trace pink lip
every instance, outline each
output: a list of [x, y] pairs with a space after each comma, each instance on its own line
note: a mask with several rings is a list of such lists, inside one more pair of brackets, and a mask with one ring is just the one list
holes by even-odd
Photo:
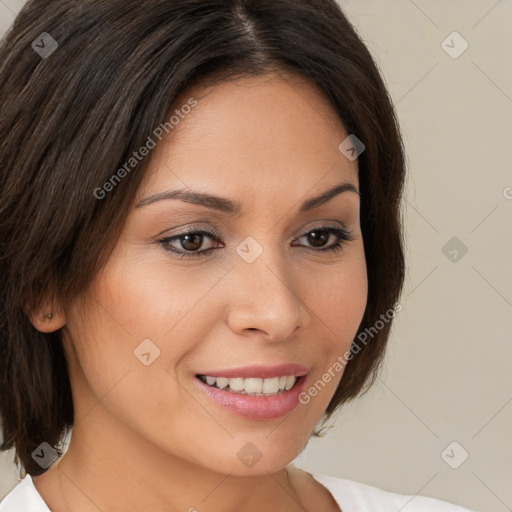
[[309, 373], [309, 368], [298, 364], [283, 364], [279, 365], [273, 366], [256, 365], [248, 367], [230, 368], [232, 369], [204, 371], [197, 374], [215, 377], [236, 378], [236, 377], [245, 378], [272, 378], [284, 376], [294, 376], [298, 377], [303, 376]]
[[[204, 383], [197, 376], [194, 380], [200, 388], [203, 391], [219, 405], [234, 414], [253, 420], [269, 420], [281, 417], [296, 408], [299, 403], [298, 397], [305, 387], [307, 376], [300, 376], [293, 387], [289, 390], [273, 396], [253, 396], [222, 390]], [[241, 376], [239, 372], [235, 376]], [[287, 374], [292, 376], [293, 372]], [[274, 376], [275, 372], [276, 371], [272, 370]], [[282, 374], [286, 376], [286, 372]]]

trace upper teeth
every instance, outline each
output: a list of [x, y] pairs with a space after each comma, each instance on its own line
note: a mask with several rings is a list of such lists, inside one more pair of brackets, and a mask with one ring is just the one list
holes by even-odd
[[200, 376], [201, 380], [212, 386], [229, 391], [252, 395], [261, 396], [276, 394], [282, 391], [291, 389], [296, 381], [296, 376], [284, 376], [266, 379], [256, 378], [232, 378], [205, 376]]

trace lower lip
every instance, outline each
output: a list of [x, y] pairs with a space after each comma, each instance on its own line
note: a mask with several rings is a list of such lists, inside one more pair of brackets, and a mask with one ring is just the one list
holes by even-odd
[[205, 383], [196, 377], [193, 377], [202, 390], [218, 404], [222, 407], [237, 415], [253, 420], [268, 420], [278, 418], [292, 411], [299, 403], [298, 398], [304, 387], [305, 381], [307, 376], [302, 376], [297, 378], [295, 385], [289, 390], [282, 393], [271, 396], [261, 397], [242, 394], [223, 390], [209, 385]]

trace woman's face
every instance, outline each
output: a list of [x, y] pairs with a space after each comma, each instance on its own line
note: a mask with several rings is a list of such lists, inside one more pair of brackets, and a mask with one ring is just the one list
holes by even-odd
[[[342, 371], [333, 371], [333, 363], [348, 350], [363, 316], [367, 297], [367, 279], [357, 191], [347, 190], [301, 211], [301, 205], [344, 182], [359, 189], [357, 161], [348, 160], [337, 147], [348, 136], [327, 102], [311, 84], [266, 76], [219, 84], [212, 88], [187, 91], [177, 109], [193, 96], [198, 102], [172, 129], [172, 139], [166, 138], [150, 153], [151, 163], [115, 250], [79, 306], [78, 301], [67, 307], [64, 331], [67, 348], [78, 430], [83, 423], [95, 444], [90, 449], [126, 457], [150, 446], [166, 460], [178, 459], [220, 472], [241, 475], [278, 471], [299, 455], [323, 414], [341, 378]], [[217, 196], [223, 200], [204, 200], [152, 197], [176, 190]], [[319, 392], [303, 406], [297, 395], [320, 380]], [[350, 231], [351, 241], [343, 241], [337, 229]], [[224, 207], [229, 202], [235, 204], [235, 214]], [[340, 250], [323, 250], [334, 246], [341, 240]], [[268, 392], [269, 396], [254, 396], [259, 392]], [[331, 368], [331, 377], [321, 379]], [[184, 232], [200, 232], [185, 237]]]

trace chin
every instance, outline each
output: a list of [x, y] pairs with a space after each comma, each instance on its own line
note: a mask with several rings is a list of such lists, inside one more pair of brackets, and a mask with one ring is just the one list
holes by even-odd
[[292, 462], [304, 448], [310, 438], [311, 432], [306, 432], [302, 429], [286, 429], [285, 424], [294, 422], [292, 416], [280, 424], [263, 431], [236, 435], [228, 441], [222, 442], [215, 442], [211, 437], [212, 445], [204, 447], [204, 453], [208, 454], [207, 458], [203, 458], [203, 453], [199, 454], [200, 464], [214, 471], [235, 476], [248, 476], [263, 475], [280, 471]]

